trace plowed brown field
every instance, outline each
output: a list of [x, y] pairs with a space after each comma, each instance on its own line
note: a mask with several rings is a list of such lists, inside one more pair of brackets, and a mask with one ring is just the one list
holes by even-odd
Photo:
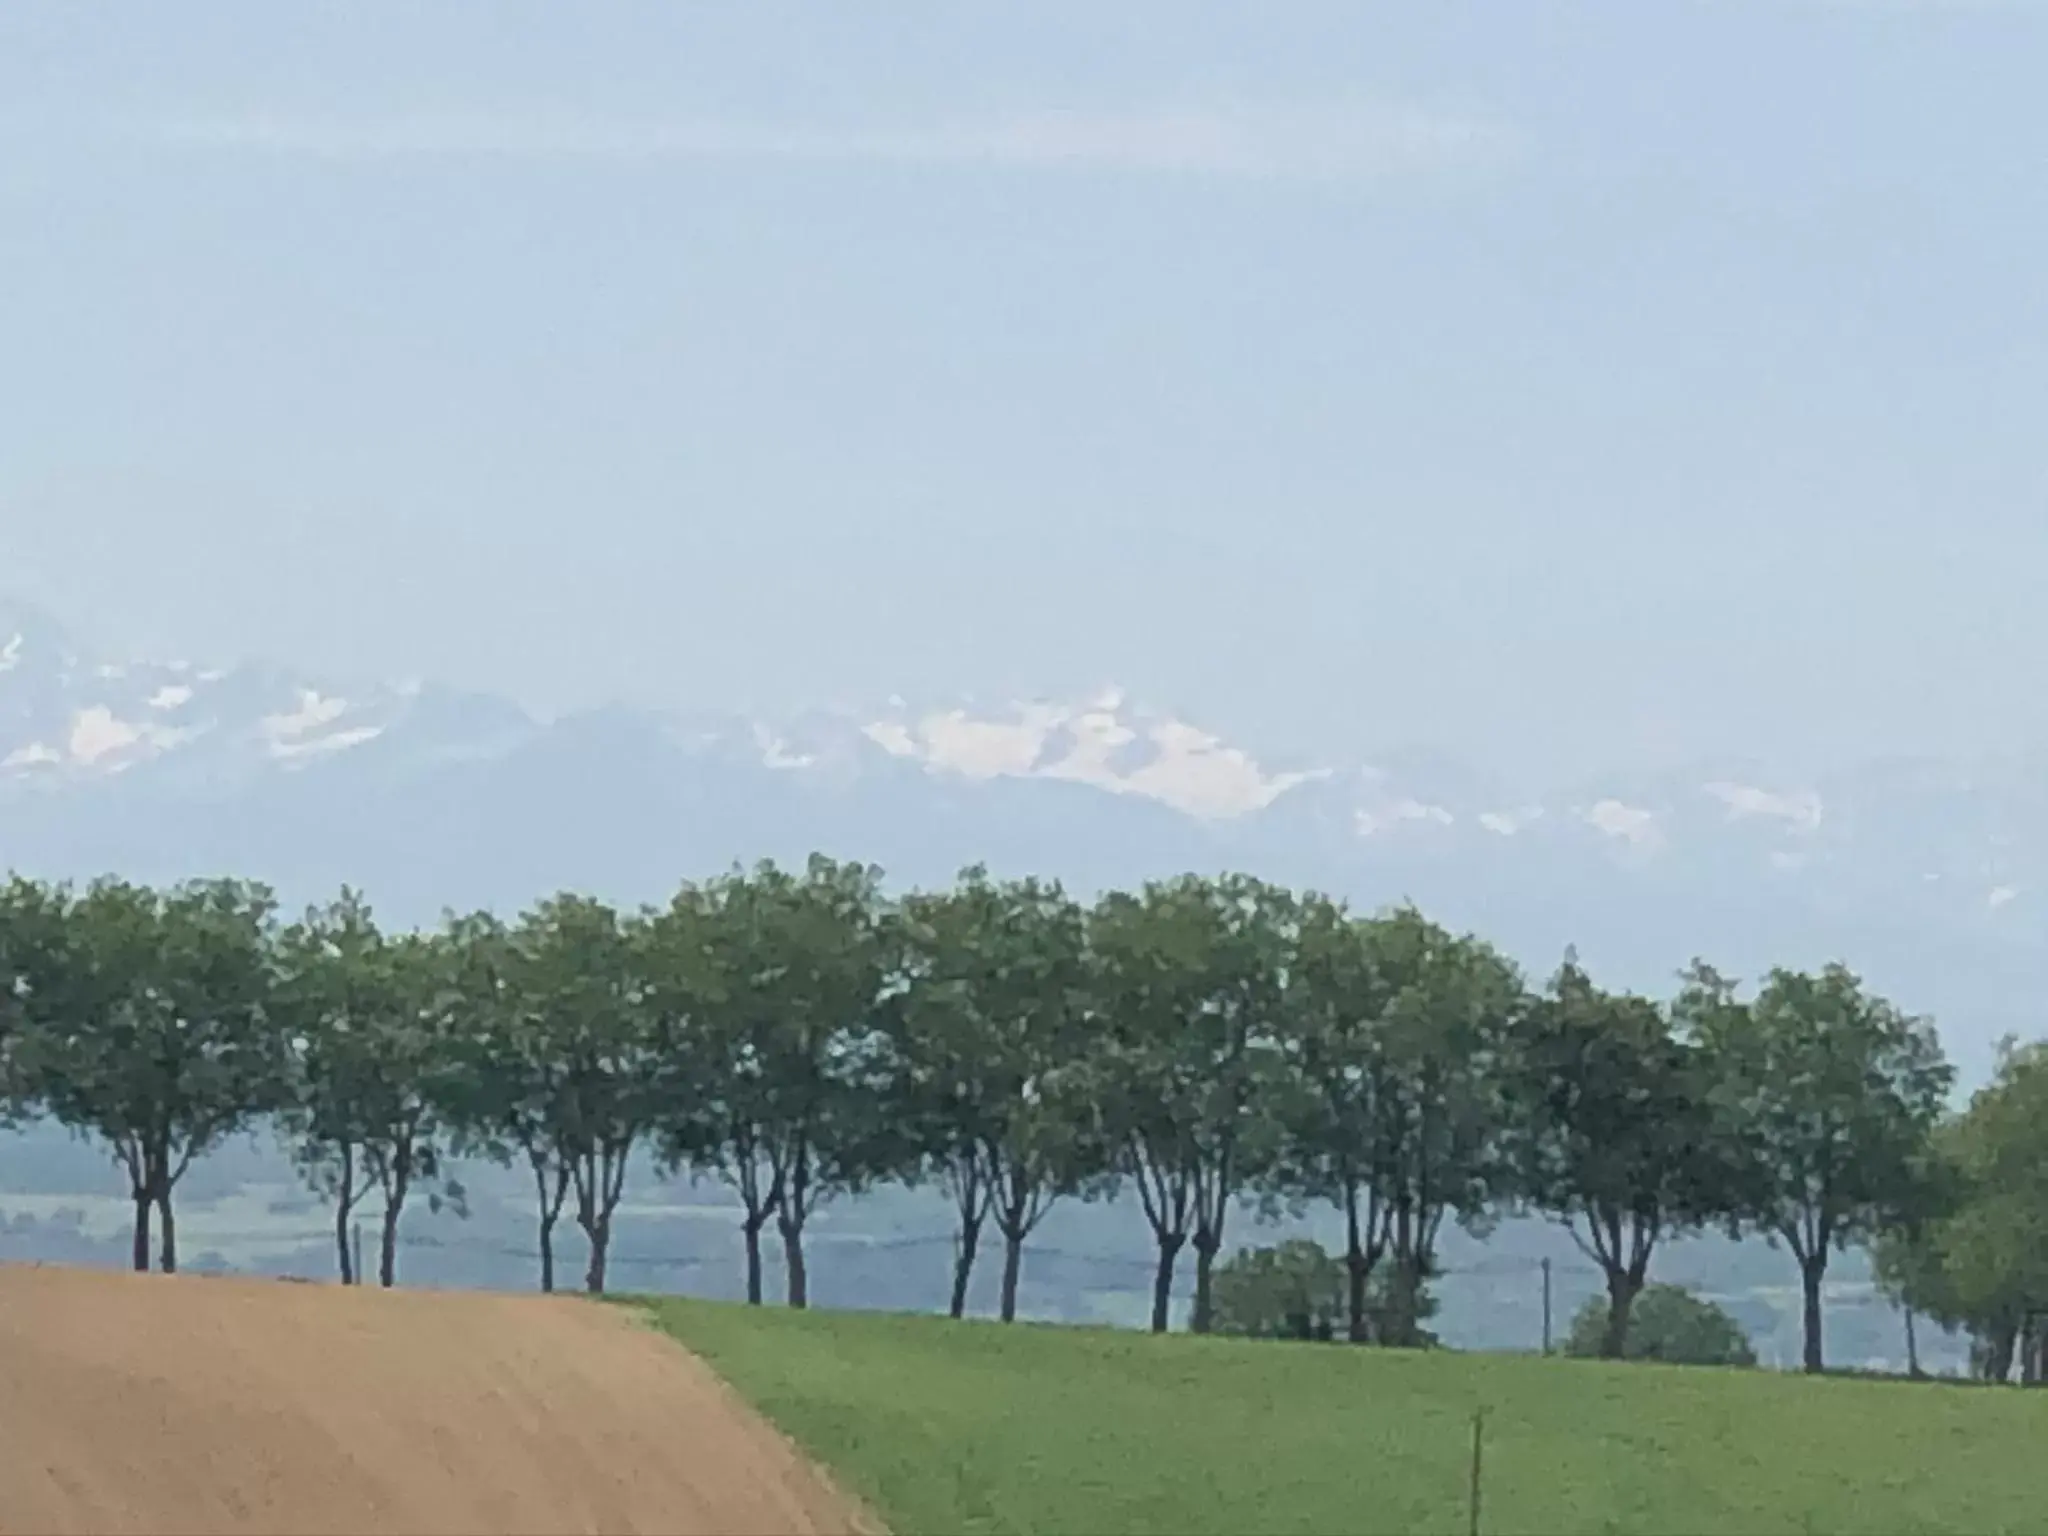
[[234, 1278], [139, 1276], [50, 1267], [0, 1266], [0, 1533], [51, 1533], [491, 1533], [585, 1532], [725, 1536], [861, 1532], [871, 1524], [693, 1357], [627, 1312], [577, 1299], [359, 1289]]

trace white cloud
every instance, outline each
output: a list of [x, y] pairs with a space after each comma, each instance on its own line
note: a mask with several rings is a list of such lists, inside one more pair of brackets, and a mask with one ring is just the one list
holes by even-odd
[[400, 158], [591, 159], [618, 162], [742, 160], [1116, 170], [1268, 179], [1355, 180], [1447, 166], [1512, 160], [1523, 151], [1523, 138], [1515, 129], [1482, 115], [1394, 103], [1352, 102], [1324, 106], [1159, 108], [1117, 111], [1050, 110], [879, 127], [798, 126], [711, 120], [625, 118], [502, 111], [455, 111], [322, 117], [257, 113], [193, 119], [145, 130], [151, 140], [182, 147], [352, 161]]

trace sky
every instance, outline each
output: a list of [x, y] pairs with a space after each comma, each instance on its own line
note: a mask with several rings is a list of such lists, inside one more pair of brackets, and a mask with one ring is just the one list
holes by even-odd
[[1428, 745], [1557, 774], [1721, 752], [1828, 765], [1882, 752], [2014, 752], [2048, 747], [2048, 603], [2048, 2], [1881, 0], [1214, 6], [1193, 3], [495, 4], [0, 8], [0, 585], [115, 648], [211, 659], [276, 657], [339, 674], [422, 675], [507, 692], [544, 713], [616, 700], [769, 713], [848, 697], [1061, 694], [1109, 683], [1276, 752]]

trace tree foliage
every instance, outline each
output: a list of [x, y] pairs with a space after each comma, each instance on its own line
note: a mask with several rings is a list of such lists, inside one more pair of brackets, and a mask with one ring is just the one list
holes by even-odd
[[[1350, 1266], [1311, 1240], [1296, 1239], [1270, 1246], [1242, 1248], [1216, 1270], [1214, 1293], [1214, 1332], [1231, 1336], [1322, 1341], [1351, 1337]], [[1436, 1300], [1425, 1290], [1414, 1298], [1398, 1299], [1407, 1344], [1434, 1345], [1436, 1337], [1418, 1326], [1436, 1312]], [[1397, 1306], [1388, 1274], [1383, 1271], [1363, 1303], [1368, 1324], [1362, 1343], [1386, 1336], [1386, 1328], [1374, 1326]]]
[[49, 922], [40, 939], [16, 958], [24, 1030], [13, 1059], [41, 1104], [63, 1123], [102, 1142], [126, 1176], [134, 1207], [133, 1262], [138, 1271], [149, 1268], [152, 1213], [156, 1218], [160, 1268], [168, 1272], [178, 1266], [173, 1192], [193, 1161], [288, 1100], [285, 1040], [269, 1016], [273, 901], [266, 888], [231, 880], [190, 882], [163, 891], [106, 879], [80, 893], [52, 892], [36, 916]]
[[1554, 1216], [1605, 1276], [1607, 1332], [1599, 1353], [1619, 1358], [1629, 1336], [1631, 1309], [1645, 1286], [1655, 1245], [1665, 1235], [1694, 1228], [1733, 1208], [1735, 1177], [1713, 1117], [1699, 1048], [1677, 1036], [1665, 1011], [1649, 998], [1602, 991], [1570, 955], [1543, 994], [1531, 999], [1515, 1034], [1514, 1069], [1520, 1187], [1529, 1204]]
[[[727, 1183], [739, 1198], [750, 1300], [763, 1296], [762, 1233], [777, 1232], [792, 1306], [811, 1298], [805, 1234], [825, 1203], [884, 1181], [937, 1184], [956, 1211], [951, 1310], [964, 1314], [987, 1229], [1003, 1238], [999, 1316], [1015, 1316], [1024, 1247], [1059, 1200], [1133, 1189], [1154, 1248], [1152, 1325], [1166, 1327], [1184, 1250], [1194, 1249], [1192, 1326], [1419, 1344], [1446, 1221], [1482, 1234], [1498, 1212], [1538, 1209], [1565, 1225], [1607, 1276], [1603, 1349], [1624, 1354], [1663, 1237], [1710, 1224], [1789, 1246], [1805, 1284], [1809, 1364], [1818, 1368], [1821, 1282], [1832, 1251], [1874, 1244], [1887, 1288], [1940, 1324], [1971, 1329], [1992, 1368], [2048, 1369], [2048, 1217], [2048, 1069], [2040, 1049], [2013, 1049], [1965, 1116], [1941, 1121], [1950, 1078], [1931, 1026], [1868, 992], [1846, 967], [1771, 973], [1751, 998], [1701, 964], [1668, 1002], [1601, 989], [1574, 958], [1539, 992], [1493, 947], [1403, 906], [1370, 915], [1242, 875], [1182, 876], [1078, 903], [1055, 883], [966, 870], [946, 889], [890, 895], [873, 867], [815, 856], [800, 868], [739, 867], [642, 912], [563, 892], [514, 917], [453, 913], [425, 932], [387, 932], [353, 891], [280, 928], [266, 889], [227, 879], [154, 889], [111, 879], [80, 889], [17, 878], [0, 887], [0, 1116], [44, 1114], [106, 1146], [135, 1201], [135, 1262], [176, 1265], [173, 1193], [190, 1162], [245, 1129], [273, 1122], [332, 1211], [337, 1266], [354, 1279], [353, 1214], [376, 1198], [380, 1280], [392, 1284], [407, 1203], [461, 1198], [457, 1163], [486, 1157], [531, 1175], [542, 1288], [555, 1286], [554, 1233], [565, 1211], [588, 1240], [587, 1288], [604, 1288], [614, 1225], [637, 1157]], [[1270, 1211], [1332, 1211], [1344, 1232], [1339, 1253], [1290, 1244], [1223, 1259], [1232, 1209], [1253, 1202]]]
[[1085, 1058], [1090, 1030], [1085, 912], [1057, 885], [1031, 880], [992, 882], [982, 867], [966, 869], [952, 890], [907, 896], [897, 913], [900, 973], [894, 999], [902, 1108], [929, 1171], [952, 1198], [958, 1215], [950, 1315], [963, 1316], [983, 1224], [992, 1217], [1005, 1245], [998, 1314], [1005, 1321], [1015, 1318], [1023, 1245], [1058, 1199], [1100, 1187], [1109, 1159], [1087, 1116], [1072, 1067]]
[[1565, 1346], [1565, 1354], [1585, 1358], [1597, 1357], [1655, 1361], [1668, 1364], [1752, 1367], [1756, 1362], [1755, 1351], [1741, 1325], [1722, 1308], [1676, 1285], [1650, 1284], [1638, 1294], [1622, 1328], [1620, 1349], [1613, 1347], [1615, 1330], [1609, 1299], [1599, 1296], [1590, 1297], [1575, 1318]]
[[1821, 1287], [1831, 1254], [1910, 1218], [1927, 1185], [1929, 1139], [1944, 1107], [1953, 1077], [1931, 1025], [1866, 991], [1859, 977], [1836, 963], [1816, 975], [1782, 969], [1772, 971], [1751, 1001], [1739, 1001], [1733, 984], [1703, 964], [1690, 971], [1679, 1006], [1714, 1075], [1710, 1101], [1743, 1153], [1731, 1226], [1753, 1228], [1788, 1246], [1800, 1268], [1804, 1297], [1804, 1363], [1809, 1372], [1823, 1369]]

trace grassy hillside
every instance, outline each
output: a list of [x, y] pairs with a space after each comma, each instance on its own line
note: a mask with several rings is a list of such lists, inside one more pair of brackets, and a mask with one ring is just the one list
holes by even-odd
[[2048, 1527], [2048, 1393], [1451, 1354], [1411, 1355], [1335, 1347], [1143, 1336], [1104, 1330], [959, 1324], [919, 1317], [750, 1310], [721, 1303], [650, 1301], [655, 1320], [703, 1356], [905, 1536], [946, 1532], [1464, 1532], [1472, 1412], [1487, 1408], [1482, 1528], [1491, 1533], [2013, 1532]]

